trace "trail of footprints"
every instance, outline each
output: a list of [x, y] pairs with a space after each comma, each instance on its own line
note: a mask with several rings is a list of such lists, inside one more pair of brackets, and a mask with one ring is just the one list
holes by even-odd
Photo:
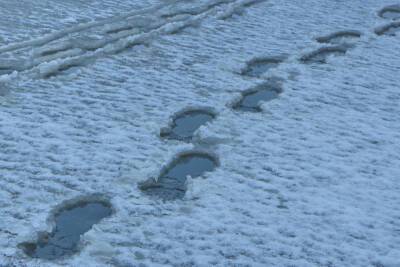
[[[96, 197], [89, 196], [84, 200], [73, 200], [52, 212], [56, 226], [52, 233], [39, 233], [37, 241], [20, 243], [19, 247], [30, 257], [53, 260], [73, 255], [79, 250], [80, 236], [86, 233], [95, 224], [112, 215], [112, 207], [109, 201]], [[219, 165], [218, 157], [206, 149], [197, 149], [192, 151], [186, 151], [179, 154], [174, 158], [161, 170], [159, 175], [138, 183], [138, 189], [142, 191], [144, 195], [157, 201], [174, 201], [184, 199], [188, 179], [204, 177], [206, 173], [214, 171]], [[160, 138], [166, 141], [171, 140], [186, 142], [193, 142], [193, 138], [197, 130], [201, 127], [211, 123], [218, 115], [212, 108], [193, 108], [183, 110], [173, 115], [168, 126], [160, 130]], [[323, 46], [300, 57], [299, 62], [303, 64], [326, 64], [329, 56], [344, 55], [347, 51], [355, 46], [362, 33], [358, 31], [349, 30], [335, 32], [325, 36], [318, 36], [315, 40]], [[260, 104], [277, 98], [283, 91], [278, 78], [265, 78], [263, 83], [242, 92], [240, 98], [230, 106], [232, 110], [243, 112], [262, 112]], [[258, 57], [248, 61], [240, 73], [244, 77], [261, 78], [270, 70], [277, 67], [285, 61], [286, 56], [278, 56], [274, 57]], [[392, 21], [375, 29], [376, 35], [393, 35], [400, 26], [400, 5], [392, 5], [382, 9], [377, 13], [380, 18], [391, 20]], [[51, 56], [72, 47], [69, 43], [39, 52], [40, 56]], [[105, 30], [110, 34], [117, 34], [132, 28], [123, 26]], [[7, 69], [7, 62], [0, 66], [0, 74]], [[169, 14], [164, 17], [177, 16], [182, 14]]]

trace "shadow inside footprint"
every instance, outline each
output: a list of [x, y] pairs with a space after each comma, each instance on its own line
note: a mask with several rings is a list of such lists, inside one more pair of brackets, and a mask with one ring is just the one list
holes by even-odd
[[278, 97], [282, 90], [281, 86], [267, 82], [260, 85], [255, 88], [248, 90], [242, 93], [242, 97], [237, 103], [233, 105], [233, 109], [244, 111], [256, 112], [260, 112], [261, 110], [260, 106], [261, 102], [270, 101]]
[[271, 69], [278, 67], [280, 63], [284, 62], [284, 58], [285, 57], [281, 56], [280, 57], [276, 57], [256, 58], [251, 60], [247, 63], [245, 68], [241, 71], [241, 75], [243, 75], [251, 77], [260, 77], [265, 73]]
[[92, 202], [81, 202], [63, 209], [55, 215], [55, 228], [52, 233], [42, 234], [36, 243], [23, 243], [19, 246], [24, 250], [26, 254], [34, 258], [38, 258], [52, 260], [72, 255], [78, 251], [78, 245], [80, 240], [80, 236], [90, 230], [94, 224], [96, 224], [106, 217], [110, 216], [112, 213], [111, 206], [107, 203], [97, 201]]
[[400, 19], [400, 5], [391, 5], [393, 6], [388, 6], [381, 9], [378, 13], [378, 14], [381, 18], [395, 20]]
[[382, 35], [395, 36], [396, 36], [398, 32], [400, 29], [400, 21], [396, 21], [376, 28], [375, 31], [376, 34], [380, 36]]
[[323, 64], [327, 63], [327, 58], [334, 55], [337, 56], [346, 54], [346, 52], [352, 47], [349, 45], [336, 45], [338, 46], [333, 46], [323, 47], [316, 50], [301, 57], [300, 60], [302, 63], [309, 64], [317, 63], [319, 64]]
[[203, 125], [215, 118], [215, 114], [211, 111], [200, 109], [195, 110], [190, 110], [176, 115], [172, 123], [169, 127], [162, 129], [160, 133], [160, 137], [169, 139], [173, 139], [183, 141], [187, 141], [191, 140], [195, 131]]
[[358, 39], [362, 36], [362, 33], [358, 31], [353, 30], [349, 30], [347, 31], [341, 31], [335, 32], [325, 36], [318, 37], [317, 36], [316, 41], [320, 43], [326, 43], [338, 45], [341, 44], [351, 43]]
[[187, 188], [186, 183], [187, 177], [195, 178], [203, 175], [204, 173], [212, 171], [217, 167], [218, 161], [212, 156], [206, 153], [194, 152], [181, 155], [166, 168], [161, 173], [157, 180], [152, 178], [140, 184], [139, 187], [143, 192], [150, 196], [167, 201], [178, 199], [182, 199], [184, 196]]

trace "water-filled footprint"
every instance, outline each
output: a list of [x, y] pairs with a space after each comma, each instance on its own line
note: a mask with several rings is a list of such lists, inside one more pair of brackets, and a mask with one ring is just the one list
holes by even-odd
[[37, 258], [52, 260], [72, 255], [78, 251], [78, 245], [81, 238], [79, 237], [91, 229], [93, 225], [99, 223], [102, 219], [112, 215], [112, 210], [110, 204], [100, 201], [85, 201], [66, 207], [55, 214], [55, 228], [52, 233], [42, 234], [36, 243], [23, 243], [20, 245], [27, 255]]
[[169, 139], [173, 139], [183, 141], [190, 141], [192, 138], [195, 131], [203, 125], [213, 120], [217, 116], [213, 112], [203, 109], [195, 109], [176, 114], [173, 119], [172, 124], [168, 127], [162, 129], [160, 133], [160, 137]]
[[198, 152], [187, 152], [189, 153], [182, 154], [162, 171], [157, 180], [152, 178], [140, 184], [139, 187], [144, 193], [150, 196], [167, 201], [178, 199], [182, 199], [184, 197], [186, 190], [186, 184], [187, 176], [194, 178], [201, 176], [207, 172], [213, 171], [218, 165], [218, 161], [215, 157], [210, 155], [210, 154]]
[[269, 82], [266, 82], [256, 87], [242, 93], [242, 97], [233, 105], [233, 109], [244, 111], [257, 112], [261, 112], [260, 104], [263, 102], [270, 101], [278, 97], [279, 94], [283, 91], [280, 85]]
[[283, 56], [278, 56], [276, 57], [263, 57], [255, 58], [249, 61], [246, 65], [244, 69], [242, 69], [241, 74], [246, 76], [253, 77], [260, 77], [265, 73], [271, 69], [278, 67], [285, 59], [285, 57]]

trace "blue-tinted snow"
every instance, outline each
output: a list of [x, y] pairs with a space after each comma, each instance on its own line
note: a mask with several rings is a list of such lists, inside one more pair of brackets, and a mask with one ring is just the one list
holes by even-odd
[[[395, 3], [389, 0], [319, 1], [284, 1], [273, 0], [242, 8], [243, 12], [230, 18], [225, 14], [205, 13], [200, 22], [171, 36], [166, 29], [145, 38], [143, 44], [127, 49], [129, 42], [122, 42], [120, 54], [112, 45], [108, 53], [87, 51], [90, 61], [44, 80], [37, 69], [28, 68], [15, 76], [1, 79], [11, 81], [0, 87], [0, 91], [10, 91], [0, 101], [0, 265], [33, 266], [117, 266], [213, 265], [226, 266], [399, 266], [400, 158], [400, 95], [399, 84], [400, 44], [398, 36], [378, 36], [373, 33], [375, 27], [392, 22], [375, 15], [381, 8]], [[181, 152], [192, 148], [192, 144], [164, 142], [158, 138], [159, 129], [176, 110], [204, 105], [214, 107], [219, 115], [211, 125], [200, 128], [198, 134], [220, 158], [221, 166], [204, 179], [192, 179], [183, 202], [159, 204], [143, 196], [135, 184], [157, 174], [163, 163]], [[47, 219], [52, 208], [68, 199], [94, 193], [109, 195], [116, 212], [110, 220], [103, 221], [80, 238], [84, 246], [80, 253], [61, 262], [48, 262], [29, 258], [17, 247], [20, 242], [35, 240], [37, 232], [53, 229]], [[110, 17], [131, 12], [130, 5], [145, 8], [160, 4], [155, 2], [119, 1], [99, 1], [83, 8], [72, 1], [53, 1], [52, 6], [35, 3], [35, 12], [21, 4], [0, 0], [2, 45], [41, 37], [42, 29], [60, 30], [75, 25], [80, 18]], [[290, 55], [286, 61], [262, 76], [277, 76], [283, 79], [284, 90], [277, 101], [262, 103], [263, 113], [233, 113], [226, 103], [241, 97], [240, 92], [260, 84], [260, 79], [240, 76], [239, 72], [251, 58], [276, 56], [283, 54]], [[325, 65], [302, 65], [298, 58], [321, 47], [314, 39], [341, 30], [356, 30], [364, 33], [356, 46], [341, 57], [330, 56]], [[6, 54], [8, 60], [22, 60], [31, 64], [43, 47], [31, 47], [29, 41], [26, 50]], [[42, 65], [43, 72], [66, 66], [57, 57], [48, 65]], [[91, 32], [90, 38], [102, 40], [108, 26]], [[70, 39], [86, 37], [85, 32], [72, 34]], [[74, 50], [69, 55], [79, 57], [80, 51]], [[53, 11], [65, 12], [64, 18]]]

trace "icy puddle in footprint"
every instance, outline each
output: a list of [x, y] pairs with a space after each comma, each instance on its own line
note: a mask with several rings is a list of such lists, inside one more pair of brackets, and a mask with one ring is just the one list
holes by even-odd
[[195, 178], [203, 175], [204, 173], [212, 171], [217, 167], [217, 160], [213, 157], [207, 154], [199, 153], [192, 153], [190, 154], [182, 155], [163, 171], [157, 180], [151, 179], [139, 185], [139, 188], [149, 195], [167, 201], [178, 199], [182, 199], [184, 197], [186, 190], [186, 181], [188, 176]]
[[275, 68], [279, 66], [279, 64], [283, 62], [283, 57], [273, 57], [269, 58], [257, 58], [252, 60], [248, 62], [246, 68], [243, 69], [241, 73], [243, 75], [251, 77], [260, 77], [271, 69]]
[[187, 141], [191, 139], [195, 131], [201, 126], [214, 119], [215, 115], [208, 111], [202, 110], [192, 110], [183, 113], [175, 117], [171, 126], [161, 131], [160, 136], [164, 138], [179, 140]]
[[261, 102], [270, 101], [278, 97], [278, 95], [283, 91], [280, 87], [267, 84], [264, 84], [254, 89], [242, 93], [242, 98], [232, 108], [243, 111], [260, 112], [261, 110], [260, 106]]
[[111, 215], [112, 211], [110, 206], [102, 202], [82, 202], [64, 209], [55, 215], [55, 228], [52, 233], [43, 235], [39, 239], [36, 243], [26, 243], [22, 244], [25, 253], [32, 257], [37, 258], [52, 260], [71, 255], [78, 251], [78, 244], [80, 240], [80, 236], [90, 230], [94, 224]]

